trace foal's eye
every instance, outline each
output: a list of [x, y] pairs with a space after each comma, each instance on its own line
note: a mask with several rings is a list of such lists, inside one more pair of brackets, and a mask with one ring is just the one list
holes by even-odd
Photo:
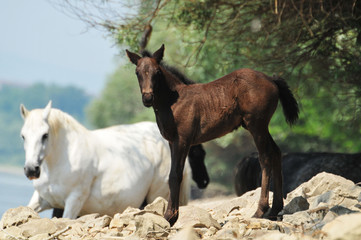
[[47, 133], [43, 135], [42, 138], [42, 142], [46, 141], [48, 138], [48, 134]]

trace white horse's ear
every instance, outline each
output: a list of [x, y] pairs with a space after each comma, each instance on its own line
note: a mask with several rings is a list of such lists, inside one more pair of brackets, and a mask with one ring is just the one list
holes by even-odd
[[29, 112], [23, 104], [20, 104], [20, 113], [23, 119], [27, 119], [26, 118]]
[[52, 105], [52, 101], [50, 100], [46, 107], [44, 108], [43, 113], [43, 118], [46, 122], [47, 121], [49, 116]]

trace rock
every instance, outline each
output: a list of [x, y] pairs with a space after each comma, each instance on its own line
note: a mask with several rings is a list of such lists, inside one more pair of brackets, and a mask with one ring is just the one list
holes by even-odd
[[166, 210], [168, 203], [164, 198], [160, 197], [157, 197], [152, 203], [147, 205], [144, 209], [145, 211], [149, 212], [153, 212], [161, 216], [163, 216]]
[[[60, 218], [42, 219], [32, 210], [24, 207], [20, 207], [16, 209], [9, 209], [3, 217], [0, 232], [0, 239], [41, 240], [49, 238], [62, 240], [116, 239], [157, 239], [161, 240], [174, 239], [250, 239], [258, 240], [263, 239], [305, 240], [314, 239], [361, 239], [361, 214], [359, 206], [360, 187], [348, 181], [331, 174], [320, 174], [290, 194], [283, 210], [283, 221], [251, 218], [257, 207], [260, 193], [260, 188], [236, 198], [228, 197], [198, 200], [190, 205], [180, 207], [179, 218], [175, 225], [171, 228], [168, 223], [163, 217], [163, 213], [167, 204], [164, 199], [157, 199], [143, 210], [128, 207], [123, 213], [115, 214], [113, 218], [105, 215], [91, 214], [73, 220]], [[272, 200], [272, 192], [269, 199]], [[308, 208], [308, 204], [313, 207]]]
[[327, 234], [327, 238], [331, 240], [335, 239], [342, 240], [357, 240], [361, 239], [361, 213], [357, 213], [353, 214], [349, 214], [340, 216], [331, 222], [327, 223], [321, 230]]
[[340, 215], [355, 213], [357, 213], [357, 211], [354, 211], [350, 209], [344, 207], [340, 205], [337, 205], [333, 207], [329, 210], [339, 216]]
[[177, 221], [174, 226], [174, 228], [183, 228], [188, 226], [204, 228], [203, 227], [209, 228], [212, 226], [218, 229], [222, 228], [221, 227], [219, 223], [205, 210], [204, 209], [193, 206], [181, 206], [179, 209], [179, 217]]
[[0, 232], [0, 239], [3, 240], [13, 240], [18, 238], [21, 239], [17, 236], [22, 236], [22, 231], [19, 227], [15, 226], [11, 226], [4, 229], [3, 228]]
[[325, 216], [323, 219], [323, 225], [324, 225], [329, 222], [333, 221], [338, 215], [335, 213], [331, 211], [329, 211]]
[[96, 219], [89, 220], [84, 222], [83, 226], [89, 228], [101, 228], [108, 227], [112, 219], [110, 216], [104, 215], [103, 216], [95, 218]]
[[189, 226], [184, 228], [172, 237], [169, 239], [174, 240], [196, 240], [200, 239], [196, 232], [193, 228], [194, 227]]
[[247, 226], [249, 225], [249, 221], [244, 220], [237, 217], [235, 217], [230, 219], [223, 225], [222, 230], [225, 229], [233, 229], [238, 231], [239, 235], [243, 235], [246, 230]]
[[135, 234], [138, 236], [143, 238], [148, 237], [156, 237], [167, 236], [170, 225], [168, 221], [166, 221], [164, 217], [156, 214], [146, 212], [143, 214], [138, 214], [135, 216], [136, 230]]
[[322, 172], [313, 177], [309, 181], [302, 184], [293, 191], [287, 195], [287, 199], [292, 199], [298, 196], [302, 196], [307, 199], [321, 195], [327, 192], [331, 191], [337, 195], [341, 196], [345, 198], [351, 198], [356, 200], [361, 192], [361, 187], [357, 186], [351, 181], [339, 176], [330, 173]]
[[299, 196], [294, 198], [284, 207], [283, 212], [283, 214], [292, 214], [297, 212], [302, 211], [309, 209], [309, 205], [310, 205], [307, 200], [303, 197], [301, 196]]
[[41, 233], [43, 234], [38, 234], [32, 237], [28, 238], [30, 240], [43, 240], [49, 238], [49, 235], [46, 233]]
[[297, 234], [291, 235], [278, 232], [274, 231], [273, 232], [267, 233], [263, 235], [256, 239], [261, 240], [306, 240], [313, 239], [312, 237], [302, 234]]
[[331, 201], [332, 197], [334, 197], [335, 193], [334, 195], [333, 191], [328, 191], [318, 196], [316, 196], [311, 205], [311, 209], [318, 207], [320, 204], [321, 203], [325, 203], [327, 206], [330, 201]]
[[79, 220], [70, 219], [66, 218], [53, 218], [51, 219], [52, 221], [56, 226], [58, 230], [61, 230], [67, 227], [67, 226], [71, 226], [79, 221]]
[[206, 229], [208, 228], [199, 228], [195, 230], [202, 230], [197, 232], [199, 236], [205, 239], [208, 239], [215, 235], [217, 232], [219, 230], [214, 227], [209, 227], [211, 228]]
[[[261, 188], [257, 188], [256, 190], [248, 192], [241, 196], [236, 198], [231, 199], [227, 201], [219, 202], [212, 204], [203, 204], [201, 207], [207, 210], [211, 213], [212, 217], [220, 221], [224, 221], [227, 216], [232, 212], [233, 215], [239, 215], [243, 217], [252, 217], [256, 211], [258, 206], [258, 202], [260, 197]], [[270, 192], [269, 194], [269, 198], [272, 199], [274, 193]]]
[[287, 215], [289, 214], [283, 216], [283, 222], [298, 226], [309, 223], [313, 223], [313, 221], [310, 215], [310, 214], [305, 211], [300, 211], [302, 212], [297, 212], [291, 215]]
[[87, 230], [83, 228], [83, 224], [79, 222], [74, 222], [76, 223], [72, 224], [70, 229], [64, 228], [66, 231], [61, 235], [65, 237], [65, 239], [69, 239], [71, 235], [72, 238], [73, 236], [76, 237], [86, 236], [86, 234], [88, 234]]
[[230, 228], [225, 228], [218, 231], [215, 236], [215, 239], [239, 239], [241, 238], [241, 234], [238, 229]]
[[110, 221], [109, 228], [122, 228], [127, 226], [134, 218], [135, 214], [140, 213], [141, 211], [141, 210], [134, 208], [130, 208], [129, 206], [123, 213], [119, 213], [115, 214], [112, 220]]
[[22, 230], [22, 235], [27, 238], [35, 236], [41, 234], [45, 234], [43, 233], [50, 235], [56, 232], [57, 231], [57, 227], [56, 226], [51, 220], [46, 218], [41, 218], [43, 219], [34, 219], [23, 224], [18, 227]]
[[40, 216], [35, 211], [28, 207], [24, 207], [23, 206], [16, 208], [12, 208], [6, 211], [3, 215], [1, 220], [3, 225], [3, 229], [11, 226], [17, 226], [27, 222], [31, 219], [40, 219]]
[[99, 213], [92, 213], [94, 214], [89, 214], [81, 216], [82, 217], [77, 218], [77, 221], [81, 222], [85, 222], [92, 221], [101, 216], [100, 215]]

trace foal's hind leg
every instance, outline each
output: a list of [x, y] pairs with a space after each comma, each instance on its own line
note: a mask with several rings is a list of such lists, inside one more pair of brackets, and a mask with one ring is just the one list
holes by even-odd
[[189, 163], [191, 167], [192, 171], [192, 176], [193, 180], [197, 183], [198, 188], [202, 189], [206, 188], [209, 182], [209, 178], [208, 173], [206, 167], [204, 163], [205, 155], [206, 154], [201, 144], [191, 146], [188, 156]]
[[247, 127], [252, 135], [255, 143], [258, 150], [261, 169], [262, 174], [261, 189], [261, 194], [257, 211], [254, 215], [254, 217], [266, 217], [265, 214], [269, 208], [269, 195], [270, 179], [273, 171], [275, 177], [274, 180], [275, 187], [273, 201], [273, 206], [271, 212], [272, 215], [276, 216], [279, 211], [283, 208], [282, 187], [281, 162], [281, 154], [280, 150], [276, 144], [273, 140], [268, 130], [268, 126], [261, 122], [257, 122], [261, 124], [255, 124]]
[[276, 220], [278, 214], [283, 208], [283, 186], [282, 165], [282, 155], [280, 150], [270, 135], [270, 137], [272, 141], [274, 152], [272, 165], [273, 185], [273, 192], [274, 190], [272, 208], [270, 214], [266, 217], [272, 220]]

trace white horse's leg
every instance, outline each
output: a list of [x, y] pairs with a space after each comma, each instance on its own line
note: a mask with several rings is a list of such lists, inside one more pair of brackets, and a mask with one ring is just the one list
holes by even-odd
[[74, 219], [78, 217], [83, 207], [85, 202], [89, 195], [89, 191], [82, 191], [78, 189], [75, 189], [74, 191], [70, 193], [70, 195], [66, 198], [65, 203], [63, 218], [67, 218]]
[[51, 207], [49, 203], [47, 201], [40, 197], [39, 192], [35, 190], [30, 201], [28, 205], [28, 207], [32, 208], [34, 211], [39, 212], [43, 211], [47, 209], [50, 209]]

